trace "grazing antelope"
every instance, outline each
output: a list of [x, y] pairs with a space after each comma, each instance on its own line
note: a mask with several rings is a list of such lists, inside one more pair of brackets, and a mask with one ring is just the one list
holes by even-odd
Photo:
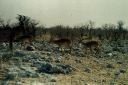
[[70, 54], [71, 52], [71, 40], [67, 38], [63, 38], [61, 39], [55, 39], [57, 40], [50, 39], [50, 43], [51, 42], [58, 45], [59, 47], [60, 49], [61, 47], [61, 51], [64, 55], [62, 47], [69, 48], [70, 50]]

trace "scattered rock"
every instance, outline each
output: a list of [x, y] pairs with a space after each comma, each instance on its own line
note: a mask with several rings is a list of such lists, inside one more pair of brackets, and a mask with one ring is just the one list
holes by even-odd
[[35, 67], [38, 69], [40, 69], [43, 65], [43, 64], [47, 63], [43, 61], [44, 62], [38, 61], [34, 61], [32, 65], [30, 66]]
[[27, 54], [23, 51], [17, 50], [16, 52], [15, 50], [14, 56], [17, 57], [22, 57], [26, 55]]
[[75, 63], [81, 63], [83, 62], [79, 59], [74, 60], [77, 62]]
[[4, 62], [10, 61], [9, 60], [12, 58], [12, 54], [8, 53], [3, 53], [0, 57], [0, 59], [1, 57]]
[[112, 81], [111, 83], [110, 81], [110, 85], [118, 85], [117, 82]]
[[[49, 75], [50, 77], [52, 76], [48, 74], [67, 74], [71, 73], [74, 69], [71, 65], [67, 65], [61, 64], [61, 61], [64, 59], [70, 60], [70, 58], [64, 58], [65, 57], [61, 56], [60, 57], [61, 53], [58, 48], [59, 47], [54, 46], [54, 45], [44, 41], [45, 42], [38, 43], [40, 42], [33, 44], [37, 46], [35, 47], [31, 46], [27, 46], [26, 50], [28, 51], [18, 50], [14, 51], [14, 56], [15, 57], [11, 58], [11, 62], [9, 62], [9, 64], [14, 65], [13, 69], [7, 69], [8, 71], [6, 75], [5, 76], [5, 81], [8, 80], [14, 80], [18, 77], [26, 78], [30, 77], [35, 78], [39, 77], [39, 73]], [[125, 62], [122, 62], [124, 61], [120, 59], [124, 59], [123, 53], [127, 53], [128, 51], [128, 47], [127, 45], [119, 44], [115, 48], [113, 43], [112, 45], [107, 44], [106, 45], [102, 45], [103, 50], [102, 51], [100, 54], [101, 55], [100, 59], [99, 57], [94, 57], [98, 60], [94, 60], [94, 63], [104, 66], [104, 63], [103, 63], [106, 59], [110, 59], [110, 57], [118, 60], [117, 62], [117, 64], [124, 64], [125, 66]], [[85, 55], [85, 53], [81, 46], [80, 46], [76, 44], [72, 49], [72, 51], [71, 55], [75, 55], [75, 57], [77, 56], [77, 60], [76, 58], [75, 62], [80, 64], [81, 62], [81, 66], [83, 64], [82, 59], [81, 61], [78, 57], [84, 57]], [[10, 54], [6, 52], [4, 53], [2, 53], [3, 50], [1, 51], [0, 56], [1, 56], [0, 58], [5, 58], [5, 60], [9, 60]], [[114, 75], [116, 77], [120, 75], [122, 73], [126, 73], [127, 71], [127, 69], [122, 69], [122, 68], [117, 71], [119, 72], [115, 72]], [[84, 71], [88, 73], [91, 73], [93, 69], [89, 68], [91, 66], [86, 66], [86, 68], [84, 68]], [[114, 63], [116, 63], [116, 61], [115, 60], [112, 64], [108, 64], [104, 67], [109, 68], [115, 68]], [[29, 66], [27, 67], [22, 67], [19, 65], [17, 65], [21, 62], [19, 62], [20, 58], [23, 63], [24, 61], [24, 65]], [[7, 44], [0, 44], [0, 49], [4, 49], [7, 47]], [[66, 55], [69, 53], [69, 49], [65, 49], [66, 56], [69, 57], [69, 55]], [[55, 78], [51, 79], [50, 78], [50, 82], [57, 82], [57, 79], [53, 79]], [[112, 81], [110, 85], [116, 85], [117, 83]], [[18, 49], [18, 47], [15, 47], [19, 45], [14, 43], [14, 48]], [[52, 63], [50, 63], [54, 61], [58, 64], [52, 64]], [[35, 48], [39, 50], [41, 51], [35, 51]], [[19, 84], [17, 81], [17, 85], [20, 85], [20, 81]], [[102, 82], [107, 82], [104, 80], [102, 80]], [[33, 66], [33, 67], [29, 67], [30, 65]], [[98, 56], [94, 54], [93, 56]], [[31, 69], [34, 67], [36, 69]], [[111, 75], [111, 72], [108, 74]], [[54, 54], [54, 58], [53, 56], [52, 54]], [[5, 85], [7, 84], [3, 84], [1, 85]], [[105, 55], [107, 58], [104, 57]], [[104, 61], [102, 62], [101, 60], [102, 60]], [[97, 82], [96, 79], [95, 81]], [[88, 84], [83, 84], [86, 85]], [[111, 63], [111, 61], [109, 62]], [[120, 56], [121, 55], [123, 56]], [[118, 59], [117, 58], [118, 56]], [[18, 68], [15, 68], [16, 67]], [[104, 60], [103, 59], [104, 58]]]
[[107, 57], [112, 57], [114, 55], [111, 53], [106, 54], [109, 56]]
[[120, 75], [120, 72], [115, 72], [114, 74], [116, 77]]
[[56, 82], [56, 79], [51, 79], [50, 82]]
[[116, 68], [111, 64], [107, 64], [106, 68]]
[[1, 43], [0, 45], [0, 49], [2, 49], [6, 48], [7, 44], [6, 46], [6, 43]]
[[121, 61], [117, 61], [117, 64], [123, 64], [125, 62]]
[[56, 59], [55, 62], [57, 63], [61, 63], [61, 60], [60, 59]]
[[86, 67], [84, 71], [88, 73], [91, 73], [92, 72], [91, 68], [87, 67]]
[[27, 46], [26, 49], [28, 51], [34, 51], [35, 49], [35, 47], [31, 46]]
[[13, 80], [18, 77], [18, 72], [8, 72], [5, 76], [5, 80]]
[[113, 50], [112, 46], [106, 44], [106, 45], [101, 46], [105, 49], [104, 50], [103, 49], [104, 53], [111, 53]]
[[85, 57], [85, 53], [84, 52], [80, 52], [76, 51], [75, 54], [75, 56], [80, 57]]
[[53, 58], [51, 57], [49, 57], [44, 60], [47, 62], [53, 62]]
[[126, 69], [120, 69], [120, 73], [126, 73]]
[[14, 84], [17, 85], [21, 85], [23, 84], [19, 81], [18, 81]]

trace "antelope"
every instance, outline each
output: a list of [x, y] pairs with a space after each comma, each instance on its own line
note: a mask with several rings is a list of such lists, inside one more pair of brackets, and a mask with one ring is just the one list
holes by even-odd
[[27, 44], [31, 44], [31, 43], [34, 39], [35, 38], [31, 35], [21, 35], [23, 36], [19, 36], [18, 39], [17, 37], [15, 41], [17, 42], [21, 42], [21, 48], [24, 47], [25, 49]]
[[95, 50], [97, 54], [99, 51], [100, 41], [96, 40], [87, 40], [85, 41], [80, 42], [83, 44], [86, 51], [90, 50], [88, 51], [93, 52]]
[[51, 42], [59, 46], [59, 48], [61, 48], [61, 51], [64, 55], [63, 51], [64, 51], [62, 48], [62, 47], [69, 48], [70, 49], [70, 53], [71, 53], [71, 40], [67, 38], [63, 38], [61, 39], [55, 39], [57, 40], [50, 39], [50, 43]]

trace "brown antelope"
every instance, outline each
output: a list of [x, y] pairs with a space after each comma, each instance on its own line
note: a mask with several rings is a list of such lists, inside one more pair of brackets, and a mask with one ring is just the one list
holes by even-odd
[[17, 42], [21, 42], [21, 49], [22, 47], [26, 48], [26, 45], [31, 44], [31, 43], [34, 39], [35, 38], [31, 35], [24, 35], [20, 36], [14, 40]]
[[71, 40], [67, 38], [63, 38], [61, 39], [55, 39], [57, 40], [50, 39], [50, 43], [51, 42], [58, 45], [59, 47], [60, 49], [61, 47], [61, 51], [63, 54], [63, 48], [62, 50], [63, 47], [68, 48], [70, 49], [70, 53], [71, 53]]
[[93, 52], [95, 49], [96, 53], [99, 52], [100, 41], [96, 40], [86, 40], [81, 42], [84, 46], [85, 50], [87, 51], [90, 50], [88, 51]]

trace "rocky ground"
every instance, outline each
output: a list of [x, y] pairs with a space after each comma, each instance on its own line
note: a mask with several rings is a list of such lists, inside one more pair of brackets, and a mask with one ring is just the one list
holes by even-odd
[[128, 42], [126, 39], [125, 41], [115, 42], [108, 42], [106, 41], [102, 42], [102, 46], [100, 48], [100, 52], [97, 54], [94, 52], [85, 53], [85, 52], [83, 48], [85, 47], [81, 46], [77, 43], [72, 46], [72, 51], [73, 52], [69, 53], [69, 49], [65, 49], [64, 51], [64, 55], [62, 55], [62, 54], [56, 45], [48, 43], [49, 42], [43, 41], [37, 41], [33, 42], [33, 46], [29, 46], [25, 49], [19, 47], [21, 46], [17, 43], [14, 44], [14, 52], [12, 55], [7, 49], [9, 44], [5, 43], [0, 44], [0, 58], [1, 62], [0, 73], [0, 85], [128, 85]]

